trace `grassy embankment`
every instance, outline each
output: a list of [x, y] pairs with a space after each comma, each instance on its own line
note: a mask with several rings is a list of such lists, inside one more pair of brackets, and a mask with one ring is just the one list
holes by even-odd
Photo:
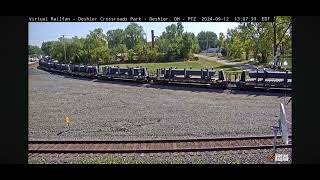
[[156, 69], [161, 68], [171, 68], [169, 67], [181, 69], [187, 68], [185, 69], [190, 69], [190, 67], [193, 69], [205, 69], [209, 68], [210, 69], [212, 68], [218, 70], [222, 69], [226, 72], [240, 72], [240, 69], [236, 67], [228, 66], [230, 65], [225, 65], [221, 63], [214, 61], [209, 61], [205, 59], [200, 58], [199, 60], [195, 61], [180, 61], [174, 62], [154, 63], [147, 63], [127, 64], [112, 64], [112, 66], [116, 66], [125, 67], [129, 66], [130, 67], [135, 67], [140, 66], [145, 67], [149, 70], [148, 71], [152, 73], [156, 71]]

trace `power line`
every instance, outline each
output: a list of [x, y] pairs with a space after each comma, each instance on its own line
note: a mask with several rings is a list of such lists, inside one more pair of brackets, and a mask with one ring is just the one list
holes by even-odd
[[63, 37], [68, 36], [70, 35], [62, 35], [64, 47], [64, 55], [65, 63], [67, 63], [66, 56], [66, 51], [65, 38]]

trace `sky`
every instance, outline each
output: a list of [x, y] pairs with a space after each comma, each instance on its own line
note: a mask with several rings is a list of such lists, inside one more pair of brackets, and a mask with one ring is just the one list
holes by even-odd
[[[91, 31], [96, 28], [102, 28], [105, 34], [108, 30], [119, 29], [125, 29], [131, 22], [65, 22], [29, 22], [28, 39], [29, 45], [36, 45], [41, 47], [42, 42], [56, 40], [64, 34], [66, 38], [70, 38], [74, 36], [85, 37]], [[230, 22], [181, 22], [184, 27], [184, 32], [192, 32], [196, 35], [202, 31], [214, 31], [217, 35], [221, 32], [226, 33], [228, 28], [233, 28], [238, 26], [238, 23]], [[160, 36], [167, 26], [173, 23], [171, 22], [138, 22], [136, 23], [142, 26], [147, 36], [147, 40], [151, 42], [151, 30], [154, 30], [155, 36]]]

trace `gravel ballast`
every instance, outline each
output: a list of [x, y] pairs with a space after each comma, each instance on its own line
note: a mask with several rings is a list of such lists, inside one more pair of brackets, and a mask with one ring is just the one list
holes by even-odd
[[200, 152], [178, 153], [150, 153], [140, 154], [136, 153], [124, 154], [29, 154], [29, 163], [32, 164], [291, 164], [292, 160], [291, 155], [291, 149], [288, 148], [284, 149], [278, 149], [276, 153], [283, 155], [288, 156], [288, 161], [278, 161], [276, 162], [267, 158], [272, 154], [272, 150], [268, 149], [262, 150], [221, 151], [211, 152]]
[[[77, 79], [53, 74], [34, 68], [29, 68], [29, 139], [62, 140], [82, 139], [86, 140], [118, 140], [141, 139], [161, 139], [236, 136], [257, 135], [272, 135], [271, 126], [276, 124], [279, 116], [280, 103], [284, 103], [283, 94], [279, 94], [263, 92], [223, 91], [198, 88], [165, 86], [122, 82], [103, 82], [96, 80]], [[291, 122], [291, 102], [286, 107], [288, 121]], [[66, 127], [65, 116], [70, 116], [71, 121], [70, 130]], [[288, 96], [285, 103], [289, 100]]]

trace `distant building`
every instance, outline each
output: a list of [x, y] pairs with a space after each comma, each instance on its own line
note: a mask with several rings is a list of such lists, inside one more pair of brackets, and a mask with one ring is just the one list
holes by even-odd
[[221, 53], [221, 50], [223, 49], [219, 48], [210, 48], [206, 50], [201, 51], [203, 52], [201, 53]]

